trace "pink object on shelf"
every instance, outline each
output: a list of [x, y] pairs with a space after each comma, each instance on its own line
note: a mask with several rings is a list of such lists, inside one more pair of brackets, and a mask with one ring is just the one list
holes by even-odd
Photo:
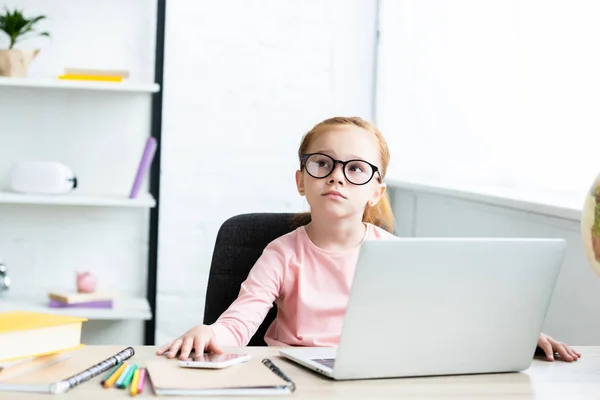
[[96, 287], [96, 276], [90, 272], [77, 272], [77, 291], [80, 293], [91, 293], [95, 291]]

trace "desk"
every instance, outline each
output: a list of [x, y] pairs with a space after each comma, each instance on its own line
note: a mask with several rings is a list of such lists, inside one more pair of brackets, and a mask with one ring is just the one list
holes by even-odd
[[[285, 399], [382, 399], [415, 398], [421, 399], [472, 398], [516, 399], [581, 399], [600, 398], [600, 347], [576, 347], [584, 356], [578, 361], [573, 363], [544, 361], [536, 358], [529, 369], [521, 373], [514, 373], [460, 376], [390, 379], [335, 382], [278, 357], [278, 350], [274, 348], [248, 348], [242, 349], [226, 348], [227, 352], [243, 351], [249, 352], [255, 357], [271, 357], [277, 365], [295, 381], [298, 390], [293, 394], [279, 397]], [[4, 393], [0, 394], [1, 399], [93, 399], [112, 399], [130, 397], [127, 391], [116, 389], [103, 389], [99, 383], [103, 374], [73, 389], [63, 396]], [[155, 357], [155, 347], [147, 346], [138, 346], [133, 361], [144, 367], [146, 361]], [[136, 398], [154, 397], [147, 383], [144, 393]], [[117, 352], [124, 347], [109, 346]], [[177, 397], [183, 399], [192, 397]]]

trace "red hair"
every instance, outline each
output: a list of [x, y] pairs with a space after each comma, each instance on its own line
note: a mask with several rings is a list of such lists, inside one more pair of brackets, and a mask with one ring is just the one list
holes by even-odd
[[[314, 126], [303, 138], [298, 151], [299, 160], [303, 154], [305, 154], [316, 135], [333, 127], [337, 127], [347, 125], [359, 127], [373, 134], [377, 139], [380, 149], [380, 153], [381, 163], [379, 171], [383, 179], [385, 177], [390, 160], [390, 153], [387, 143], [379, 130], [372, 124], [358, 117], [335, 117], [323, 121]], [[388, 194], [387, 191], [377, 204], [371, 207], [367, 206], [364, 211], [362, 221], [376, 225], [393, 234], [395, 222]], [[299, 224], [308, 224], [311, 220], [311, 216], [309, 212], [307, 213], [299, 213], [295, 219]]]

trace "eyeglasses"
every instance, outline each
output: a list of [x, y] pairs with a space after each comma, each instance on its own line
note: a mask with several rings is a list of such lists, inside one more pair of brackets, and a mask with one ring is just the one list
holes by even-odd
[[327, 177], [333, 172], [338, 163], [342, 165], [344, 175], [347, 181], [355, 185], [363, 185], [368, 183], [377, 171], [381, 180], [381, 174], [376, 166], [363, 160], [357, 159], [345, 161], [336, 160], [326, 154], [318, 153], [312, 153], [310, 154], [305, 154], [301, 156], [301, 164], [306, 170], [309, 175], [315, 178], [320, 179]]

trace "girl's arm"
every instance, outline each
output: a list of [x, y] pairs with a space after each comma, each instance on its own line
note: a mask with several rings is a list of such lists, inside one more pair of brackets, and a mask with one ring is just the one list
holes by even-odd
[[247, 278], [242, 284], [238, 297], [211, 327], [214, 331], [216, 342], [221, 346], [246, 346], [263, 321], [266, 315], [279, 295], [284, 279], [286, 264], [284, 255], [276, 242], [268, 245], [251, 270]]

